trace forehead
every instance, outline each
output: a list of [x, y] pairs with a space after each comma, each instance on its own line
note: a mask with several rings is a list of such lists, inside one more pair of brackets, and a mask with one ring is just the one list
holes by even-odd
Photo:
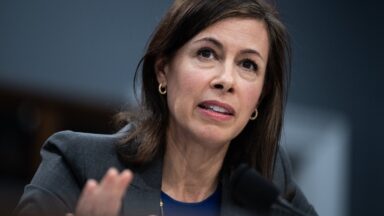
[[253, 49], [264, 52], [265, 57], [268, 53], [269, 43], [269, 38], [268, 33], [265, 22], [257, 19], [251, 18], [228, 18], [217, 22], [209, 26], [201, 31], [189, 41], [192, 43], [203, 38], [208, 37], [215, 38], [228, 48], [235, 47], [243, 49]]

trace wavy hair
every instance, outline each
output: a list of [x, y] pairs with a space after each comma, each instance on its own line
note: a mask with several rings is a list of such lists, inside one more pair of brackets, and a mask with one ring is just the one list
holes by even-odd
[[[169, 113], [166, 98], [158, 92], [158, 84], [155, 71], [155, 63], [159, 58], [170, 59], [186, 43], [205, 28], [217, 22], [227, 18], [253, 18], [264, 22], [267, 29], [269, 40], [269, 55], [267, 64], [265, 81], [258, 108], [259, 112], [257, 120], [248, 122], [244, 129], [236, 138], [232, 140], [224, 162], [224, 168], [233, 168], [244, 162], [255, 168], [264, 176], [268, 178], [272, 177], [274, 162], [280, 138], [289, 77], [291, 52], [288, 34], [285, 27], [280, 20], [274, 7], [262, 0], [175, 0], [155, 31], [149, 43], [145, 54], [139, 62], [135, 75], [134, 83], [136, 84], [141, 74], [141, 103], [139, 113], [121, 113], [120, 118], [134, 125], [134, 129], [129, 132], [117, 149], [120, 157], [123, 161], [142, 164], [150, 161], [160, 152], [164, 149], [165, 145], [166, 130], [168, 125]], [[135, 146], [132, 141], [139, 144]]]

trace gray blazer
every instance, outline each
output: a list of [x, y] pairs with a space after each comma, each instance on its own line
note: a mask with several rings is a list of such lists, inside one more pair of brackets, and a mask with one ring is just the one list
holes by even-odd
[[[103, 135], [65, 131], [57, 133], [48, 138], [41, 151], [42, 161], [30, 184], [26, 186], [20, 201], [14, 212], [18, 215], [61, 215], [75, 211], [77, 200], [86, 181], [90, 178], [97, 180], [101, 180], [108, 168], [114, 167], [120, 170], [128, 168], [134, 172], [134, 178], [125, 195], [121, 211], [121, 215], [139, 216], [160, 215], [160, 209], [159, 205], [161, 188], [162, 164], [162, 158], [158, 157], [148, 164], [140, 167], [130, 166], [121, 162], [117, 156], [115, 145], [128, 130], [111, 135]], [[274, 177], [274, 182], [280, 190], [286, 192], [290, 191], [291, 196], [290, 201], [297, 208], [310, 215], [317, 215], [313, 208], [307, 201], [304, 196], [291, 180], [290, 171], [285, 154], [279, 152]], [[222, 179], [222, 199], [221, 216], [274, 215], [292, 215], [276, 206], [268, 213], [258, 213], [241, 207], [232, 201], [229, 192], [227, 179]]]

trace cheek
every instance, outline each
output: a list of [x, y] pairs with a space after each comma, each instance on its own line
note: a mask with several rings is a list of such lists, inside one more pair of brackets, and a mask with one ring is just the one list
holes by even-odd
[[187, 97], [193, 94], [193, 90], [196, 89], [196, 83], [195, 79], [197, 79], [193, 76], [190, 75], [193, 74], [193, 71], [180, 71], [176, 76], [172, 76], [168, 83], [169, 93], [172, 98], [177, 99], [175, 98], [180, 98]]
[[168, 80], [168, 89], [167, 97], [169, 108], [175, 113], [183, 113], [188, 107], [192, 107], [195, 102], [196, 96], [198, 96], [199, 88], [200, 88], [199, 81], [201, 84], [201, 79], [195, 75], [194, 71], [189, 70], [184, 68], [183, 70], [174, 70], [172, 76]]
[[244, 92], [243, 103], [245, 106], [243, 107], [248, 107], [251, 113], [253, 112], [257, 105], [259, 101], [261, 94], [263, 86], [262, 84], [258, 83], [257, 85], [253, 84], [254, 85], [244, 85]]
[[209, 74], [204, 70], [195, 66], [192, 62], [187, 60], [181, 59], [178, 65], [173, 67], [171, 71], [172, 74], [168, 77], [168, 81], [169, 87], [172, 92], [174, 98], [179, 97], [185, 98], [186, 97], [190, 97], [197, 94], [202, 91], [206, 84], [207, 86], [207, 82]]

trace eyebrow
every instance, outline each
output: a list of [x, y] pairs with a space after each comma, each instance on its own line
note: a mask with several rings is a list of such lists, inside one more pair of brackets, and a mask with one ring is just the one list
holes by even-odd
[[[205, 37], [198, 40], [194, 41], [194, 43], [200, 42], [204, 42], [204, 41], [212, 43], [220, 49], [224, 49], [224, 48], [223, 44], [216, 39], [212, 37]], [[257, 50], [251, 49], [243, 49], [245, 50], [241, 50], [241, 54], [254, 54], [258, 56], [258, 57], [264, 61], [263, 57], [261, 55]]]

